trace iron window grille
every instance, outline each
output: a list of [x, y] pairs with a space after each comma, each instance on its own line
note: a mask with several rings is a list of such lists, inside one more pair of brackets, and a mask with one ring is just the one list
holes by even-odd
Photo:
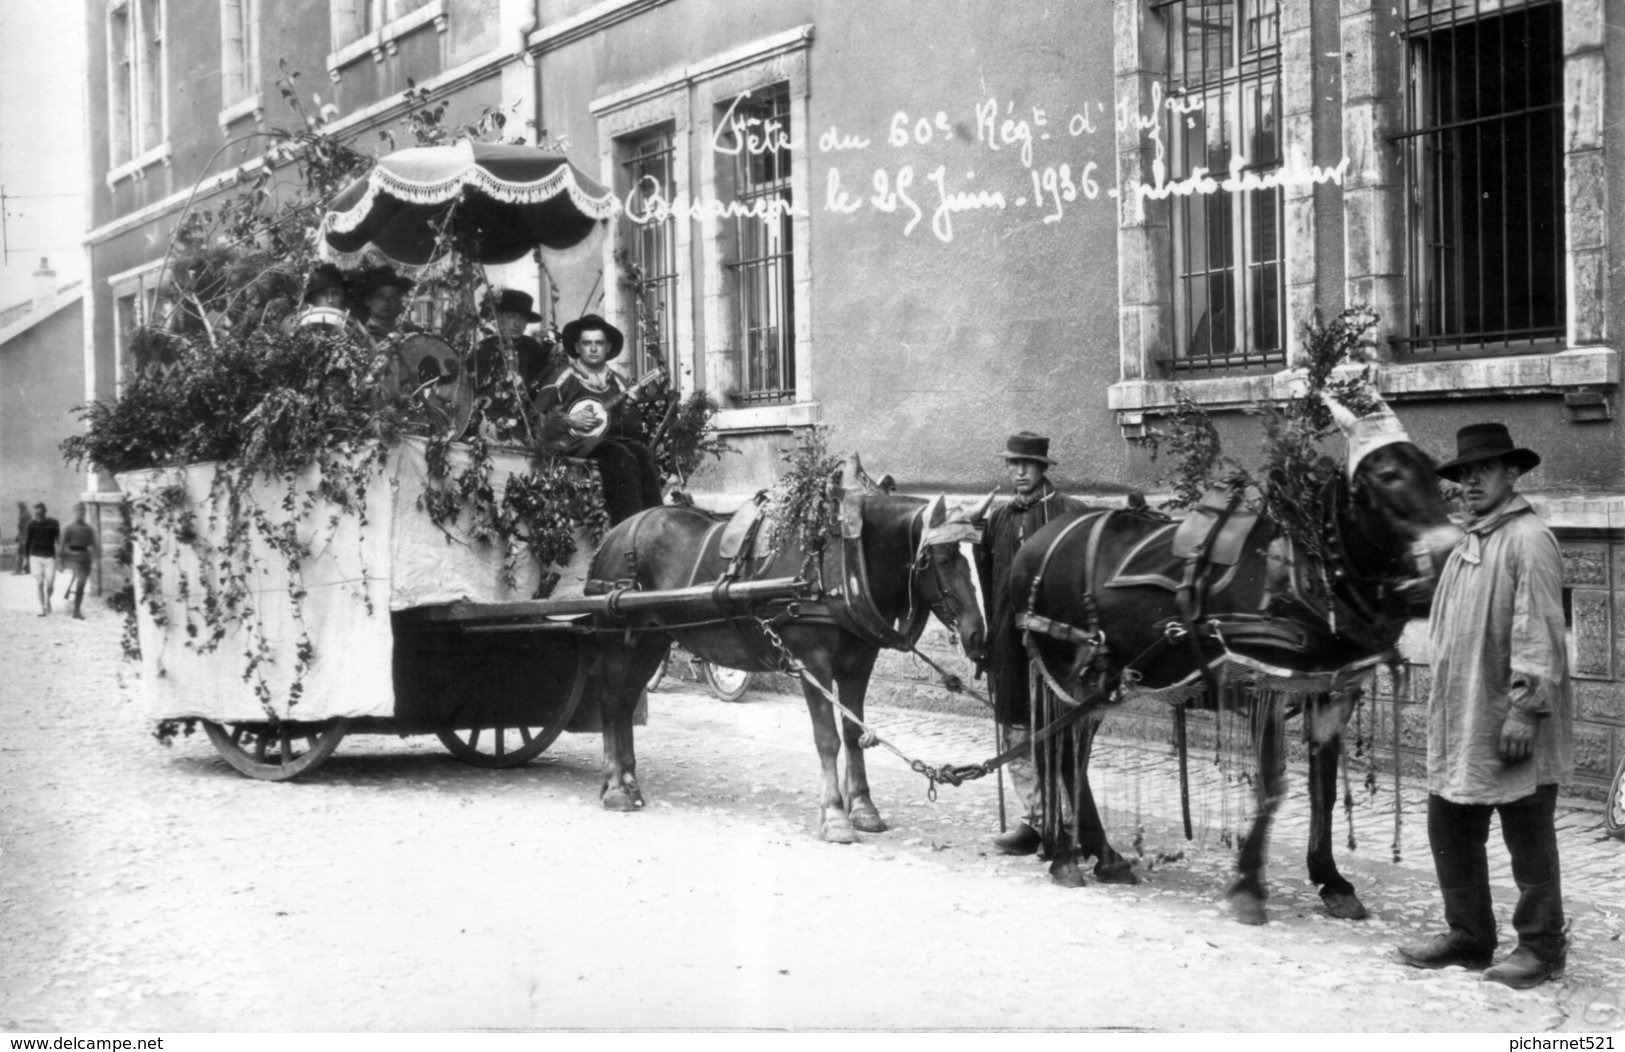
[[[633, 366], [640, 377], [660, 362], [669, 374], [674, 374], [676, 365], [673, 350], [677, 334], [677, 272], [676, 217], [669, 213], [663, 218], [638, 221], [623, 217], [623, 237], [631, 273], [628, 285], [634, 302], [632, 344], [636, 349]], [[629, 215], [650, 216], [658, 201], [675, 203], [677, 190], [674, 169], [675, 152], [672, 132], [668, 127], [626, 142], [622, 163]]]
[[792, 217], [789, 93], [786, 84], [739, 99], [728, 122], [731, 129], [741, 128], [758, 140], [754, 146], [730, 129], [725, 139], [734, 153], [734, 184], [737, 213], [732, 220], [735, 258], [727, 267], [731, 275], [740, 351], [738, 405], [784, 404], [795, 400], [795, 356], [792, 282], [794, 249]]
[[[1189, 180], [1200, 168], [1217, 181], [1245, 173], [1266, 174], [1279, 168], [1282, 162], [1279, 21], [1278, 0], [1167, 0], [1156, 5], [1165, 20], [1170, 70], [1163, 127], [1168, 151], [1168, 181]], [[1248, 371], [1285, 364], [1285, 292], [1283, 194], [1279, 186], [1260, 189], [1186, 194], [1172, 196], [1175, 345], [1171, 365], [1174, 370]]]
[[1561, 5], [1551, 0], [1408, 0], [1404, 7], [1406, 128], [1398, 138], [1404, 147], [1408, 220], [1407, 249], [1410, 313], [1408, 334], [1395, 338], [1401, 353], [1413, 355], [1487, 355], [1560, 347], [1566, 328]]

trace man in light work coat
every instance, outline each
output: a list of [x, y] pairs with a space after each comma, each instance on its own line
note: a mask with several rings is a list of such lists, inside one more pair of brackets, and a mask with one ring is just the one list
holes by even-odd
[[[974, 551], [984, 602], [989, 638], [988, 662], [997, 722], [1006, 748], [1026, 741], [1030, 734], [1028, 660], [1014, 623], [1015, 612], [1008, 582], [1011, 564], [1022, 543], [1042, 526], [1058, 517], [1086, 509], [1084, 504], [1060, 494], [1045, 476], [1054, 461], [1049, 458], [1049, 439], [1025, 430], [1009, 437], [1004, 457], [1015, 493], [1011, 500], [990, 513], [983, 541]], [[1007, 765], [1020, 819], [1012, 829], [993, 840], [997, 850], [1010, 855], [1030, 855], [1037, 851], [1042, 841], [1036, 827], [1038, 803], [1033, 763], [1030, 756], [1021, 756]]]
[[[1536, 452], [1515, 446], [1504, 424], [1486, 423], [1460, 429], [1457, 457], [1438, 468], [1441, 476], [1460, 483], [1471, 520], [1443, 569], [1432, 605], [1430, 631], [1433, 680], [1428, 706], [1428, 830], [1449, 932], [1399, 949], [1403, 959], [1415, 967], [1487, 969], [1483, 978], [1521, 989], [1563, 976], [1567, 949], [1554, 818], [1558, 787], [1572, 772], [1572, 695], [1567, 665], [1559, 546], [1553, 534], [1514, 487], [1521, 476], [1541, 463]], [[1502, 963], [1489, 967], [1498, 940], [1485, 853], [1491, 814], [1497, 812], [1520, 896], [1512, 918], [1519, 944]]]

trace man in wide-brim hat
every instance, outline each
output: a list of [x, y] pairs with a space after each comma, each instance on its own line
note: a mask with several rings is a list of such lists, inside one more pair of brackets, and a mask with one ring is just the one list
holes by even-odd
[[[1006, 748], [1028, 740], [1031, 725], [1028, 661], [1014, 622], [1015, 610], [1009, 587], [1010, 569], [1017, 551], [1027, 538], [1052, 519], [1083, 509], [1086, 505], [1060, 494], [1046, 476], [1056, 461], [1050, 458], [1050, 439], [1028, 430], [1009, 435], [1002, 456], [1015, 494], [989, 514], [982, 541], [975, 549], [974, 556], [984, 599], [988, 639], [987, 664], [994, 702], [994, 718]], [[994, 847], [1004, 854], [1025, 855], [1035, 853], [1041, 845], [1035, 772], [1030, 755], [1021, 755], [1007, 765], [1016, 805], [1017, 821], [1009, 830], [994, 839]]]
[[527, 395], [534, 397], [548, 377], [551, 356], [549, 348], [537, 339], [525, 334], [525, 329], [531, 324], [542, 321], [542, 315], [535, 311], [533, 296], [521, 290], [504, 288], [486, 296], [484, 306], [492, 315], [496, 332], [482, 340], [475, 350], [472, 363], [476, 388], [483, 391], [492, 388], [500, 376], [504, 342], [511, 350], [513, 360]]
[[579, 359], [581, 354], [580, 342], [583, 334], [591, 330], [599, 331], [605, 340], [603, 361], [607, 362], [619, 357], [624, 347], [624, 333], [597, 314], [587, 314], [565, 325], [562, 334], [562, 338], [566, 353], [572, 358]]
[[[565, 325], [562, 337], [571, 364], [541, 388], [536, 407], [543, 416], [557, 415], [575, 436], [574, 449], [597, 462], [611, 524], [621, 521], [642, 509], [659, 505], [663, 500], [660, 472], [652, 451], [641, 440], [628, 398], [629, 386], [607, 363], [621, 353], [625, 339], [620, 330], [598, 315], [588, 314]], [[607, 424], [600, 429], [596, 424], [607, 417]]]
[[[1439, 467], [1438, 474], [1460, 485], [1469, 522], [1441, 572], [1430, 615], [1431, 688], [1428, 704], [1428, 830], [1448, 931], [1398, 949], [1403, 961], [1416, 967], [1485, 969], [1483, 978], [1522, 989], [1562, 976], [1567, 954], [1554, 810], [1560, 784], [1572, 773], [1572, 695], [1567, 664], [1560, 549], [1555, 537], [1515, 488], [1521, 477], [1541, 463], [1537, 453], [1515, 445], [1505, 424], [1482, 422], [1459, 430], [1456, 456]], [[1485, 851], [1492, 814], [1498, 814], [1520, 898], [1511, 918], [1519, 942], [1507, 959], [1490, 967], [1498, 940]]]
[[405, 308], [413, 283], [387, 265], [375, 267], [356, 276], [354, 283], [355, 308], [359, 320], [363, 322], [369, 334], [376, 338], [383, 337], [394, 331], [396, 324]]

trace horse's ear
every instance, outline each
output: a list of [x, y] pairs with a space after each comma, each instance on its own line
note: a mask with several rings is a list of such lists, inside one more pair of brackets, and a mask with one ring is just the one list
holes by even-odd
[[974, 523], [984, 521], [989, 513], [996, 498], [996, 490], [990, 492], [984, 499], [975, 505], [955, 514], [960, 518], [966, 521]]
[[947, 518], [947, 513], [945, 497], [939, 494], [927, 505], [924, 521], [927, 528], [938, 526], [944, 523]]
[[881, 477], [877, 484], [881, 492], [887, 495], [893, 495], [896, 489], [896, 483], [894, 477], [888, 473]]

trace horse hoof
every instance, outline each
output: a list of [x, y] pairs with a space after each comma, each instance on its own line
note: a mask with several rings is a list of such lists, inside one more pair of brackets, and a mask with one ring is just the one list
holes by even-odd
[[1086, 882], [1082, 872], [1075, 860], [1069, 859], [1053, 861], [1049, 868], [1050, 880], [1060, 886], [1070, 888], [1082, 888]]
[[605, 810], [627, 813], [639, 811], [644, 807], [645, 801], [639, 792], [623, 788], [618, 790], [605, 790], [602, 796], [602, 803]]
[[1109, 865], [1097, 865], [1094, 872], [1098, 882], [1104, 884], [1127, 885], [1131, 886], [1140, 884], [1140, 879], [1129, 860], [1125, 859]]
[[1329, 915], [1338, 919], [1358, 921], [1368, 919], [1369, 914], [1366, 908], [1353, 892], [1342, 893], [1322, 894], [1323, 903]]
[[1258, 896], [1249, 892], [1236, 891], [1231, 893], [1228, 898], [1238, 922], [1246, 925], [1259, 926], [1266, 924], [1268, 919], [1263, 900]]
[[849, 823], [831, 823], [827, 822], [822, 825], [820, 832], [821, 839], [828, 843], [841, 844], [853, 844], [859, 842], [858, 836]]
[[852, 827], [858, 831], [866, 833], [882, 833], [887, 831], [888, 825], [873, 806], [855, 808], [848, 814]]

